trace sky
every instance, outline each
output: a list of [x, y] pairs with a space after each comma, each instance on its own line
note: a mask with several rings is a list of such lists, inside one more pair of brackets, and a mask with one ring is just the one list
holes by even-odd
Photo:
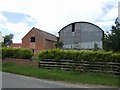
[[31, 27], [35, 27], [41, 30], [46, 31], [55, 35], [58, 36], [58, 32], [64, 27], [69, 24], [74, 22], [78, 22], [83, 21], [90, 22], [98, 26], [104, 30], [106, 32], [110, 31], [112, 25], [114, 25], [115, 20], [118, 16], [118, 4], [119, 0], [0, 0], [0, 31], [1, 31], [3, 36], [11, 34], [14, 34], [13, 42], [16, 43], [21, 43], [22, 41], [21, 39], [33, 28]]

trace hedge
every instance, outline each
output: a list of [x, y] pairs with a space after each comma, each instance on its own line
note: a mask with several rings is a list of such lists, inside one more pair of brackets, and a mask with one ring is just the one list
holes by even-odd
[[81, 61], [79, 60], [88, 61], [100, 61], [107, 62], [105, 61], [110, 62], [120, 62], [120, 53], [107, 52], [103, 51], [91, 51], [77, 50], [66, 50], [55, 49], [51, 50], [45, 50], [40, 52], [39, 54], [39, 58], [40, 60], [43, 59], [53, 59], [58, 60], [62, 59], [67, 60], [76, 60]]
[[33, 52], [31, 50], [27, 49], [23, 49], [19, 48], [21, 49], [13, 48], [2, 48], [2, 58], [12, 58], [25, 59], [31, 59], [33, 55]]

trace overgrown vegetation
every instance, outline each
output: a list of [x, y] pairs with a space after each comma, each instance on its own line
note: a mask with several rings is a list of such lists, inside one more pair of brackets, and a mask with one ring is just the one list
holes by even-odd
[[23, 49], [11, 48], [2, 48], [2, 58], [12, 58], [25, 59], [31, 59], [33, 55], [33, 52], [31, 50], [27, 49]]
[[18, 65], [11, 63], [3, 63], [2, 71], [3, 70], [5, 72], [9, 72], [22, 75], [31, 76], [39, 78], [54, 80], [64, 81], [74, 83], [92, 84], [106, 85], [110, 86], [114, 86], [118, 87], [118, 77], [115, 76], [111, 74], [94, 73], [86, 72], [88, 73], [77, 73], [70, 71], [65, 71], [53, 69], [52, 70], [40, 68], [30, 67], [31, 66]]
[[112, 26], [110, 31], [112, 32], [107, 32], [109, 33], [105, 35], [104, 38], [104, 50], [108, 51], [111, 50], [115, 52], [119, 52], [120, 50], [120, 20], [118, 17], [115, 21], [115, 26]]
[[45, 50], [40, 52], [39, 55], [39, 60], [44, 59], [53, 59], [57, 60], [61, 59], [70, 60], [76, 60], [91, 61], [101, 61], [106, 62], [107, 61], [108, 62], [112, 61], [113, 62], [119, 62], [120, 60], [120, 53], [116, 53], [101, 51], [84, 51], [70, 50], [66, 50], [55, 49], [51, 50]]
[[9, 34], [9, 35], [4, 36], [4, 42], [2, 42], [2, 47], [6, 47], [10, 45], [13, 41], [12, 40], [14, 36], [13, 34]]

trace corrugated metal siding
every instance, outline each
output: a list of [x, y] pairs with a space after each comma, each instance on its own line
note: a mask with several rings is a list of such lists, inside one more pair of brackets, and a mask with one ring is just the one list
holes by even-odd
[[63, 48], [67, 48], [67, 49], [71, 48], [82, 49], [93, 49], [94, 48], [94, 44], [97, 43], [98, 44], [98, 48], [102, 48], [102, 42], [80, 42], [82, 43], [75, 44], [71, 44], [63, 45]]
[[60, 40], [63, 42], [64, 46], [62, 47], [67, 48], [72, 48], [70, 47], [75, 48], [76, 48], [76, 47], [80, 49], [90, 49], [94, 48], [94, 43], [97, 43], [98, 45], [98, 47], [102, 49], [102, 43], [103, 31], [99, 28], [91, 24], [87, 23], [75, 23], [75, 31], [73, 35], [72, 29], [72, 25], [70, 25], [66, 27], [62, 30], [58, 33], [61, 33], [59, 34], [60, 36]]

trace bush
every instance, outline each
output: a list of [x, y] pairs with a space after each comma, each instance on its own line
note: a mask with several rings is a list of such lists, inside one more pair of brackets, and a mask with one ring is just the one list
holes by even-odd
[[45, 50], [40, 52], [39, 54], [39, 58], [44, 59], [53, 59], [57, 60], [61, 59], [70, 60], [76, 60], [81, 61], [79, 60], [88, 61], [92, 61], [90, 62], [97, 61], [95, 62], [100, 61], [107, 62], [105, 61], [109, 62], [110, 61], [115, 62], [119, 62], [120, 60], [120, 53], [107, 52], [103, 51], [102, 52], [98, 51], [82, 51], [78, 50], [80, 51], [74, 50], [66, 50], [54, 49], [52, 50]]
[[2, 48], [2, 58], [13, 58], [26, 59], [31, 59], [33, 55], [33, 52], [31, 50], [27, 49], [23, 49], [9, 48]]

